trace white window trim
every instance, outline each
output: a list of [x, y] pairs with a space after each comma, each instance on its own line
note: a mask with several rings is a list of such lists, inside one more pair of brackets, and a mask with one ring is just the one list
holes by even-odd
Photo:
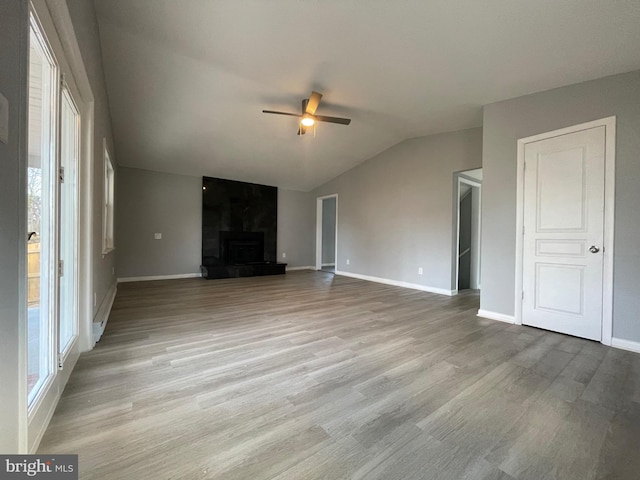
[[115, 214], [114, 202], [115, 170], [113, 164], [112, 158], [109, 152], [106, 140], [107, 139], [103, 138], [103, 152], [104, 174], [103, 203], [102, 204], [103, 227], [102, 244], [102, 254], [106, 255], [115, 250], [115, 229], [114, 212]]

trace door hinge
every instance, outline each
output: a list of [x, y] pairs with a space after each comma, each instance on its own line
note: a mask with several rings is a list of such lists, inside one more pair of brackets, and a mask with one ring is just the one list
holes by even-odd
[[59, 169], [59, 180], [61, 184], [64, 183], [64, 172], [65, 174], [64, 166], [61, 166]]
[[525, 297], [525, 293], [523, 289], [521, 297], [522, 299], [523, 301]]
[[62, 277], [64, 274], [64, 260], [59, 260], [59, 277]]
[[65, 77], [64, 73], [61, 73], [60, 76], [60, 87], [62, 88], [66, 88], [66, 84]]
[[63, 369], [63, 359], [61, 354], [58, 354], [58, 369], [61, 370]]

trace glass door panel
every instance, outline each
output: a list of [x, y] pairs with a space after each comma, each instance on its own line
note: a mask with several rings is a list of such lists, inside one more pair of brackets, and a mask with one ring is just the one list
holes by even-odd
[[77, 314], [78, 310], [77, 301], [77, 251], [77, 169], [79, 150], [79, 115], [75, 104], [67, 88], [63, 87], [61, 99], [60, 136], [61, 169], [60, 200], [60, 257], [61, 263], [60, 290], [59, 351], [63, 356], [68, 350], [77, 334]]
[[55, 106], [56, 68], [43, 40], [32, 26], [30, 37], [28, 167], [27, 185], [28, 219], [28, 362], [28, 399], [30, 406], [53, 373], [52, 347], [54, 334], [56, 278], [55, 230], [56, 208], [55, 196], [56, 168], [55, 143]]

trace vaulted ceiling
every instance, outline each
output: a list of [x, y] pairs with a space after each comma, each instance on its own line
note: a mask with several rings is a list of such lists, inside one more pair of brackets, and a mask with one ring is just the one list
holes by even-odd
[[[404, 139], [482, 125], [482, 104], [640, 68], [640, 3], [636, 0], [404, 0], [95, 0], [118, 160], [121, 165], [166, 172], [221, 177], [308, 191]], [[262, 114], [262, 109], [299, 112], [301, 102], [314, 89], [324, 94], [317, 114], [353, 118], [350, 126], [321, 123], [305, 136], [297, 136], [297, 118]]]

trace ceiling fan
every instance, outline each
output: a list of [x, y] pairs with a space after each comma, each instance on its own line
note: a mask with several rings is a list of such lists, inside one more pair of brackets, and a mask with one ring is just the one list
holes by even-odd
[[307, 128], [313, 126], [317, 121], [346, 125], [350, 125], [351, 119], [327, 116], [315, 115], [316, 110], [322, 97], [320, 93], [313, 91], [311, 94], [309, 99], [302, 99], [302, 105], [301, 114], [298, 114], [283, 112], [268, 110], [262, 110], [263, 113], [283, 115], [300, 117], [300, 124], [298, 132], [298, 135], [302, 135], [306, 133]]

